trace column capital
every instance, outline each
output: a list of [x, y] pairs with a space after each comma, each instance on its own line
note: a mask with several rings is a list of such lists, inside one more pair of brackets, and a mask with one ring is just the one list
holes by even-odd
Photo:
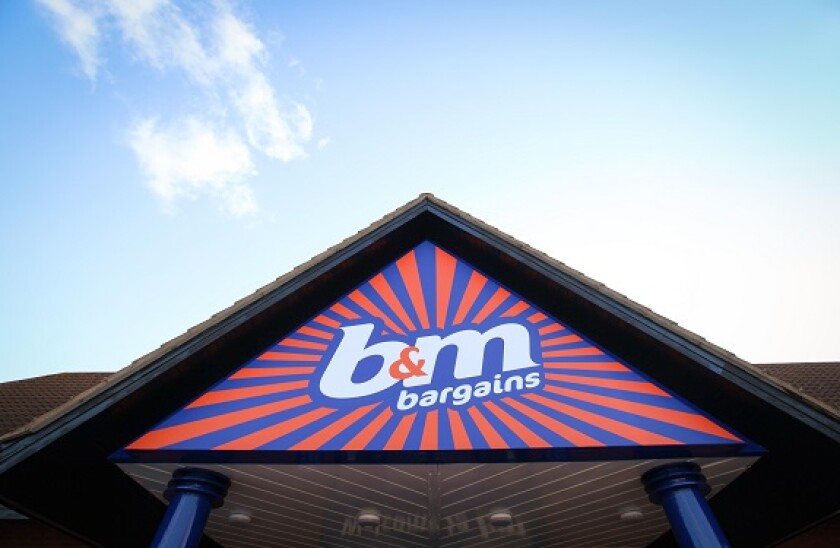
[[152, 548], [196, 548], [199, 544], [211, 509], [221, 507], [231, 482], [229, 478], [214, 471], [198, 468], [180, 468], [174, 472], [163, 495], [170, 503], [155, 537], [151, 544]]
[[641, 478], [649, 497], [650, 501], [656, 504], [661, 504], [663, 495], [668, 492], [679, 489], [691, 489], [699, 491], [703, 496], [707, 495], [711, 490], [699, 466], [692, 462], [674, 462], [653, 468], [645, 472]]
[[178, 494], [194, 494], [207, 499], [213, 508], [217, 508], [222, 505], [231, 483], [227, 476], [210, 470], [198, 468], [180, 468], [174, 472], [163, 495], [169, 502]]
[[641, 478], [651, 502], [662, 505], [676, 539], [681, 548], [724, 548], [729, 546], [728, 542], [705, 498], [710, 491], [710, 487], [696, 462], [683, 462], [670, 463], [650, 469], [643, 474]]

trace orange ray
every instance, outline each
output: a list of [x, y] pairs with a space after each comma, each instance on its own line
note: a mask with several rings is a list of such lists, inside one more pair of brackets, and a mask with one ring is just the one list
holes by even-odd
[[420, 450], [436, 450], [439, 448], [438, 437], [438, 410], [432, 410], [427, 413], [420, 444]]
[[254, 450], [275, 440], [331, 414], [337, 410], [324, 407], [321, 407], [292, 418], [275, 424], [271, 426], [215, 447], [216, 450]]
[[311, 349], [315, 350], [324, 351], [328, 348], [326, 344], [290, 338], [286, 338], [279, 343], [279, 345], [291, 347], [296, 348]]
[[359, 290], [355, 290], [347, 296], [355, 303], [361, 307], [367, 312], [383, 320], [386, 325], [393, 331], [400, 334], [404, 334], [404, 331], [395, 324], [392, 319], [383, 312]]
[[500, 287], [476, 315], [472, 320], [472, 324], [479, 324], [482, 322], [499, 307], [510, 294], [508, 291]]
[[309, 384], [308, 380], [295, 381], [280, 383], [274, 383], [265, 385], [249, 387], [217, 390], [211, 391], [206, 393], [188, 405], [187, 404], [186, 409], [190, 409], [210, 405], [261, 396], [286, 392], [306, 388]]
[[549, 339], [543, 339], [540, 343], [542, 347], [556, 346], [566, 344], [580, 342], [583, 340], [578, 336], [576, 335], [568, 335]]
[[310, 374], [315, 371], [315, 367], [281, 367], [277, 368], [269, 367], [250, 367], [241, 369], [228, 378], [232, 380], [240, 379], [272, 377], [279, 376], [302, 375]]
[[543, 327], [539, 328], [538, 333], [543, 336], [556, 332], [561, 331], [567, 329], [562, 325], [557, 323], [553, 323]]
[[369, 282], [374, 289], [397, 316], [406, 328], [410, 331], [415, 331], [416, 327], [410, 318], [383, 274], [381, 272]]
[[548, 428], [557, 434], [568, 440], [572, 445], [589, 447], [598, 446], [604, 446], [603, 443], [565, 424], [510, 397], [506, 397], [502, 399], [507, 405], [517, 410], [530, 418], [536, 422]]
[[436, 247], [435, 250], [436, 275], [436, 297], [437, 327], [442, 330], [445, 327], [448, 308], [457, 261], [455, 258], [440, 249]]
[[540, 312], [536, 312], [527, 318], [529, 322], [536, 324], [546, 319], [547, 317], [544, 313]]
[[341, 450], [364, 450], [375, 436], [394, 414], [390, 408], [385, 408], [382, 412], [350, 440]]
[[550, 369], [582, 370], [595, 371], [629, 371], [629, 369], [621, 363], [612, 361], [614, 362], [545, 362], [544, 367]]
[[335, 334], [307, 326], [303, 326], [296, 331], [301, 334], [323, 339], [330, 340], [334, 337]]
[[451, 408], [446, 410], [453, 438], [453, 445], [456, 450], [466, 450], [473, 449], [459, 412]]
[[337, 313], [346, 319], [354, 320], [355, 319], [359, 319], [360, 317], [357, 313], [340, 303], [336, 303], [329, 309]]
[[569, 389], [551, 385], [545, 385], [544, 390], [548, 392], [599, 405], [694, 430], [739, 442], [743, 441], [701, 415], [636, 402]]
[[504, 424], [508, 427], [529, 447], [533, 448], [546, 447], [550, 447], [551, 445], [508, 413], [492, 402], [484, 402], [483, 405]]
[[406, 441], [411, 429], [413, 423], [416, 417], [416, 413], [412, 413], [402, 417], [389, 439], [384, 446], [384, 450], [404, 450]]
[[422, 286], [417, 265], [415, 252], [411, 251], [396, 262], [397, 267], [408, 292], [411, 301], [423, 329], [429, 329], [430, 325]]
[[314, 321], [326, 326], [334, 328], [339, 328], [341, 325], [341, 323], [327, 316], [323, 315], [318, 315], [314, 320]]
[[358, 408], [291, 447], [290, 450], [317, 450], [340, 433], [377, 407], [381, 402], [380, 402]]
[[543, 358], [569, 357], [590, 356], [596, 356], [603, 355], [602, 351], [594, 347], [586, 347], [582, 348], [568, 349], [563, 350], [543, 351]]
[[575, 418], [606, 431], [617, 435], [641, 445], [681, 445], [682, 442], [612, 419], [553, 400], [538, 394], [530, 393], [522, 396], [530, 400]]
[[256, 360], [265, 361], [297, 361], [306, 362], [319, 361], [323, 356], [319, 354], [305, 354], [268, 351], [260, 355]]
[[487, 281], [486, 277], [476, 271], [473, 271], [468, 281], [467, 286], [460, 303], [453, 321], [453, 325], [457, 325], [463, 322], [465, 317], [474, 303], [480, 292], [483, 288]]
[[310, 397], [305, 395], [285, 400], [266, 404], [242, 410], [232, 412], [159, 429], [149, 432], [127, 447], [130, 450], [152, 450], [157, 449], [185, 441], [273, 414], [305, 405], [311, 402]]
[[613, 389], [653, 395], [670, 397], [670, 395], [651, 383], [646, 381], [639, 381], [608, 379], [595, 377], [590, 377], [575, 375], [547, 373], [546, 378], [550, 380]]
[[530, 307], [525, 301], [520, 300], [506, 311], [502, 315], [502, 317], [512, 317], [518, 315]]
[[508, 445], [504, 440], [481, 413], [476, 406], [472, 406], [468, 409], [468, 413], [475, 423], [479, 431], [487, 443], [490, 449], [507, 449]]

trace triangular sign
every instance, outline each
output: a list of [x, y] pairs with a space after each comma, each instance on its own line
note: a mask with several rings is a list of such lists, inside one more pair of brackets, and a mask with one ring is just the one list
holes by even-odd
[[361, 452], [425, 452], [502, 450], [563, 451], [617, 449], [625, 452], [640, 448], [684, 449], [694, 447], [732, 453], [747, 444], [741, 437], [694, 408], [569, 327], [433, 243], [425, 241], [241, 367], [206, 392], [125, 448], [132, 458], [190, 452]]

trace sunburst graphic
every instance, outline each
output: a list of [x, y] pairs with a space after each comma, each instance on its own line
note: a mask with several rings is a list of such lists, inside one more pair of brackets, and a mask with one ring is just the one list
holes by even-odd
[[[425, 241], [281, 340], [127, 447], [127, 451], [192, 450], [239, 451], [411, 451], [713, 445], [745, 444], [741, 438], [642, 376], [639, 372], [450, 253]], [[468, 402], [448, 402], [401, 411], [394, 402], [402, 382], [382, 393], [361, 399], [338, 400], [325, 397], [319, 390], [320, 379], [347, 326], [373, 323], [378, 328], [371, 342], [397, 340], [409, 345], [421, 335], [444, 335], [468, 329], [480, 332], [508, 322], [525, 326], [533, 339], [532, 354], [540, 379], [538, 386], [471, 398]]]

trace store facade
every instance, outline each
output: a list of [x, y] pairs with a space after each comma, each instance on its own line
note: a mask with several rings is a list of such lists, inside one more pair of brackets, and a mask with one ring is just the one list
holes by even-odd
[[430, 195], [424, 195], [129, 366], [102, 386], [7, 437], [0, 466], [1, 502], [93, 544], [181, 546], [193, 541], [226, 546], [638, 546], [678, 543], [684, 546], [771, 545], [835, 513], [840, 431], [836, 411], [775, 381], [729, 353]]

